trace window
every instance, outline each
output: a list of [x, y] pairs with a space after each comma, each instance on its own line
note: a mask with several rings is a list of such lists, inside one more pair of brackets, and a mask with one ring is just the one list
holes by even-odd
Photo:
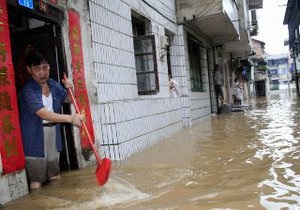
[[170, 48], [170, 47], [168, 44], [166, 51], [167, 51], [167, 61], [168, 71], [168, 75], [171, 77], [173, 77], [172, 73], [171, 64]]
[[168, 37], [168, 45], [167, 45], [165, 50], [166, 50], [167, 63], [168, 71], [168, 76], [172, 78], [173, 78], [171, 66], [171, 56], [170, 47], [170, 43], [172, 43], [173, 37], [172, 33], [167, 30], [165, 30], [165, 36]]
[[138, 94], [142, 95], [153, 94], [157, 93], [159, 90], [158, 82], [157, 65], [156, 58], [155, 43], [155, 39], [154, 35], [146, 35], [146, 22], [136, 17], [132, 16], [132, 20], [134, 47], [135, 58], [136, 68], [137, 80], [138, 90]]
[[200, 46], [200, 42], [198, 41], [194, 38], [190, 36], [189, 35], [188, 42], [188, 47], [189, 59], [190, 73], [191, 87], [191, 91], [196, 92], [202, 92], [203, 90], [202, 77], [201, 62]]
[[154, 36], [139, 36], [134, 38], [135, 61], [136, 63], [137, 76], [138, 90], [139, 94], [149, 94], [154, 93], [158, 91], [158, 85], [157, 68], [155, 51], [154, 40]]
[[134, 16], [132, 16], [132, 21], [133, 35], [136, 36], [141, 36], [146, 34], [146, 23], [141, 19], [143, 18], [138, 18]]
[[278, 73], [278, 69], [272, 69], [274, 70], [270, 70], [270, 74], [273, 75], [277, 75]]

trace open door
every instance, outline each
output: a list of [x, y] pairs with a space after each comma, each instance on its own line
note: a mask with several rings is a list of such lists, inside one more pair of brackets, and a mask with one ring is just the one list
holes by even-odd
[[[10, 5], [9, 10], [10, 33], [11, 39], [12, 57], [15, 71], [16, 89], [19, 90], [21, 86], [28, 77], [28, 74], [24, 64], [24, 57], [29, 47], [30, 48], [34, 48], [44, 53], [49, 58], [51, 67], [51, 73], [50, 77], [61, 83], [62, 74], [66, 72], [66, 67], [61, 32], [61, 28], [59, 24], [52, 21], [47, 22], [47, 18], [43, 16], [43, 19], [34, 16], [27, 11], [25, 12]], [[73, 133], [73, 125], [66, 123], [62, 123], [62, 131], [63, 151], [61, 152], [60, 159], [61, 171], [64, 171], [72, 169], [78, 169], [78, 164]], [[71, 114], [70, 104], [64, 104], [62, 109], [65, 114]]]

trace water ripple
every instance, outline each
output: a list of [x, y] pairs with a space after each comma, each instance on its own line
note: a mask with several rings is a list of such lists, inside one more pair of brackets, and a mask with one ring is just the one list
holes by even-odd
[[[300, 187], [299, 162], [295, 162], [295, 159], [299, 159], [299, 133], [297, 130], [299, 127], [298, 107], [296, 103], [285, 100], [272, 100], [267, 106], [265, 111], [261, 110], [255, 110], [248, 115], [255, 121], [260, 121], [259, 125], [260, 127], [257, 134], [257, 141], [256, 146], [257, 150], [254, 157], [261, 160], [267, 158], [271, 161], [269, 168], [268, 178], [260, 182], [257, 186], [261, 189], [260, 202], [265, 208], [274, 210], [285, 209], [299, 209], [300, 203]], [[249, 161], [253, 161], [251, 158]]]

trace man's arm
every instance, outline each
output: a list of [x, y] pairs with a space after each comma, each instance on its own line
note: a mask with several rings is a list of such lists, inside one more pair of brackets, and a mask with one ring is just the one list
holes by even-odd
[[44, 120], [51, 121], [49, 122], [54, 122], [58, 123], [65, 122], [73, 124], [76, 126], [80, 127], [81, 126], [81, 122], [84, 118], [83, 115], [79, 114], [71, 115], [64, 114], [60, 114], [48, 111], [44, 108], [40, 108], [36, 113], [38, 116]]

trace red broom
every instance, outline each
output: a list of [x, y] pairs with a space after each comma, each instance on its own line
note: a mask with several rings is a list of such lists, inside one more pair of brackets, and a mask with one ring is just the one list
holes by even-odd
[[[110, 159], [106, 158], [101, 159], [94, 145], [88, 130], [86, 126], [85, 122], [82, 122], [83, 127], [88, 137], [89, 142], [92, 148], [94, 154], [98, 163], [98, 165], [97, 169], [95, 173], [97, 178], [97, 182], [100, 186], [104, 185], [107, 181], [109, 177], [111, 168], [111, 163]], [[71, 89], [72, 88], [68, 88], [68, 92], [74, 105], [76, 112], [80, 114], [80, 111], [77, 105], [75, 98]], [[67, 79], [66, 75], [64, 75], [64, 79], [66, 80]]]

